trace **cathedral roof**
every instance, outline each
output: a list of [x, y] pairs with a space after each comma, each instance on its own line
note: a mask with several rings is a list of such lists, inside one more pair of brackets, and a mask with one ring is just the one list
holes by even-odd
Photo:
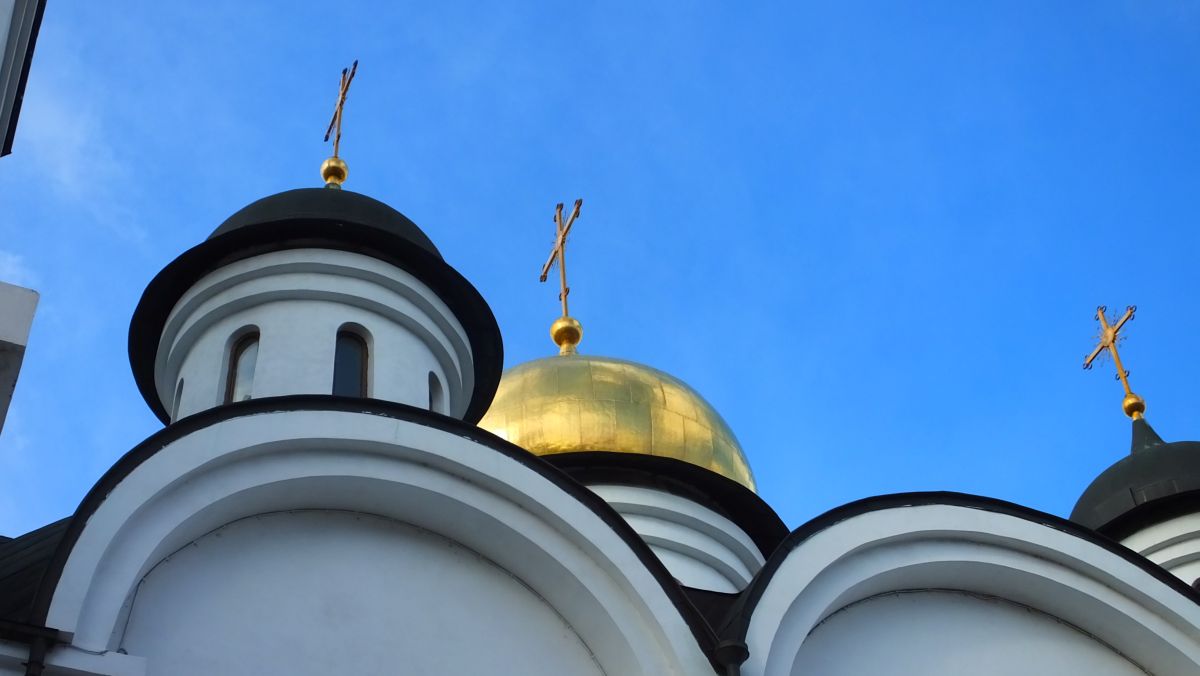
[[[650, 547], [607, 502], [572, 477], [570, 472], [553, 468], [548, 462], [491, 435], [481, 435], [474, 424], [391, 401], [309, 394], [253, 399], [209, 409], [157, 431], [125, 454], [91, 489], [73, 515], [6, 542], [0, 543], [0, 638], [28, 641], [28, 636], [39, 632], [54, 640], [59, 632], [45, 627], [50, 596], [59, 584], [67, 558], [92, 516], [122, 482], [140, 466], [170, 448], [173, 443], [196, 432], [233, 419], [283, 412], [335, 412], [363, 414], [397, 420], [458, 434], [530, 468], [609, 525], [651, 573], [707, 652], [715, 638], [701, 615], [690, 602], [687, 589], [672, 577]], [[767, 526], [781, 528], [770, 542], [771, 549], [787, 533], [781, 522], [766, 508], [775, 521]]]
[[1080, 498], [1071, 514], [1072, 521], [1098, 530], [1112, 537], [1121, 538], [1141, 528], [1175, 515], [1174, 510], [1200, 494], [1200, 442], [1164, 442], [1143, 417], [1132, 421], [1132, 439], [1130, 455], [1113, 464], [1091, 483]]
[[709, 470], [754, 490], [755, 484], [748, 462], [731, 429], [713, 407], [683, 381], [651, 367], [631, 361], [575, 353], [534, 360], [506, 370], [490, 408], [479, 426], [540, 456], [595, 451], [674, 458]]
[[465, 418], [471, 423], [482, 417], [499, 381], [503, 360], [501, 336], [492, 311], [477, 290], [443, 258], [428, 237], [412, 221], [390, 206], [364, 195], [340, 189], [312, 188], [286, 191], [253, 202], [228, 218], [203, 242], [180, 255], [150, 282], [132, 318], [129, 339], [129, 357], [140, 392], [157, 416], [166, 424], [169, 418], [155, 383], [155, 364], [161, 334], [176, 303], [203, 276], [223, 266], [262, 254], [289, 249], [320, 248], [348, 251], [377, 258], [405, 270], [427, 285], [451, 310], [469, 339], [475, 373], [473, 394]]
[[410, 242], [441, 259], [440, 253], [430, 239], [415, 223], [391, 206], [362, 194], [341, 189], [301, 188], [270, 195], [245, 206], [225, 220], [210, 236], [210, 240], [238, 229], [279, 222], [317, 220], [355, 223], [386, 231]]
[[70, 522], [70, 518], [65, 518], [15, 538], [0, 542], [0, 622], [5, 620], [24, 623], [30, 621], [39, 584]]

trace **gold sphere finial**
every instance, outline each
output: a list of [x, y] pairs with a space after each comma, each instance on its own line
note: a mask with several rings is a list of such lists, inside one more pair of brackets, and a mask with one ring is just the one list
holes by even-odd
[[560, 348], [560, 355], [570, 355], [577, 353], [577, 346], [581, 340], [583, 331], [580, 322], [570, 316], [562, 316], [553, 323], [550, 329], [550, 333], [553, 340]]
[[335, 156], [325, 160], [321, 166], [321, 175], [326, 184], [326, 188], [340, 189], [348, 175], [348, 165], [340, 158]]
[[1143, 399], [1137, 394], [1131, 392], [1123, 398], [1122, 406], [1124, 413], [1133, 420], [1137, 420], [1142, 418], [1146, 407]]

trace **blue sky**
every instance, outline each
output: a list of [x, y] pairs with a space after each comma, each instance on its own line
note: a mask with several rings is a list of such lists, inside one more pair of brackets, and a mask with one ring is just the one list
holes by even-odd
[[0, 534], [15, 535], [70, 513], [92, 483], [122, 454], [160, 427], [136, 392], [125, 355], [128, 319], [144, 287], [158, 270], [244, 204], [272, 192], [317, 184], [339, 68], [361, 59], [346, 114], [342, 153], [351, 168], [347, 187], [387, 201], [417, 222], [490, 303], [502, 327], [508, 365], [554, 353], [546, 329], [557, 313], [556, 289], [536, 281], [553, 237], [552, 204], [585, 198], [569, 252], [573, 312], [587, 329], [581, 351], [642, 361], [684, 378], [723, 413], [747, 451], [763, 495], [792, 527], [838, 504], [885, 492], [942, 489], [990, 495], [1065, 516], [1091, 478], [1128, 452], [1129, 431], [1112, 365], [1084, 373], [1079, 365], [1094, 343], [1094, 306], [1138, 304], [1122, 354], [1157, 430], [1168, 440], [1200, 438], [1200, 368], [1192, 349], [1200, 332], [1197, 207], [1200, 165], [1200, 5], [1191, 2], [899, 3], [519, 3], [49, 2], [13, 154], [0, 160], [0, 278], [37, 288], [42, 295], [23, 372], [0, 442]]

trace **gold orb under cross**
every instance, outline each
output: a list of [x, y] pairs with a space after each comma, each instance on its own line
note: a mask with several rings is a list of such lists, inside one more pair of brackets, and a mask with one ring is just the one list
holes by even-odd
[[321, 166], [321, 176], [328, 187], [340, 188], [347, 178], [348, 174], [348, 166], [340, 157], [330, 157], [323, 162]]

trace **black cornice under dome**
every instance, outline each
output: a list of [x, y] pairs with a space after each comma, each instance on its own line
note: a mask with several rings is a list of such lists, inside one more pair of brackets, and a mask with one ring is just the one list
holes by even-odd
[[1195, 511], [1200, 502], [1200, 442], [1165, 443], [1144, 419], [1134, 420], [1131, 454], [1112, 465], [1095, 479], [1083, 493], [1071, 514], [1071, 520], [1099, 531], [1115, 539], [1121, 539], [1141, 529], [1185, 512]]
[[309, 188], [286, 191], [255, 201], [226, 219], [206, 240], [173, 260], [147, 286], [132, 317], [129, 336], [129, 358], [138, 388], [146, 402], [165, 425], [170, 419], [156, 389], [154, 369], [159, 342], [171, 310], [188, 289], [208, 273], [237, 261], [276, 251], [306, 248], [320, 248], [346, 251], [374, 257], [407, 271], [428, 286], [449, 307], [466, 332], [474, 364], [474, 388], [464, 419], [474, 425], [483, 416], [495, 395], [503, 365], [502, 339], [493, 312], [475, 288], [443, 259], [434, 244], [415, 223], [390, 206], [359, 193], [329, 188]]

